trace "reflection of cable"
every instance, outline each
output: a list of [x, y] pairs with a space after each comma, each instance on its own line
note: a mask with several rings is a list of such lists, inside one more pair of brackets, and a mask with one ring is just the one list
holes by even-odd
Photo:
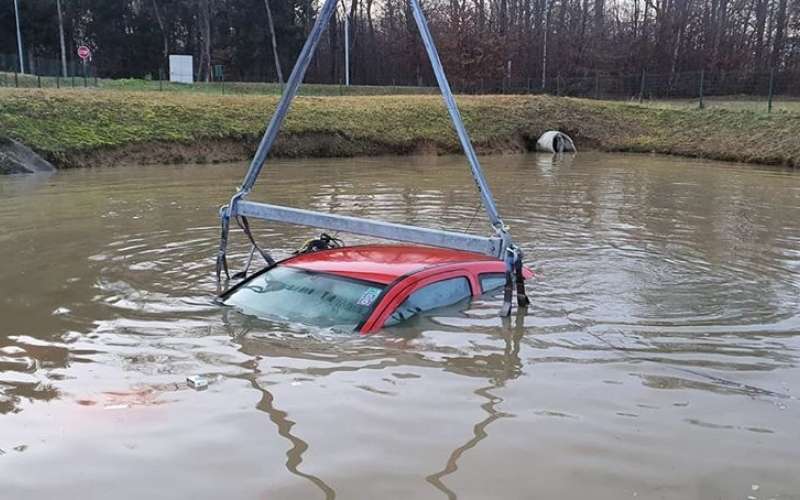
[[[495, 378], [491, 385], [477, 389], [473, 392], [488, 401], [480, 406], [489, 415], [473, 427], [473, 437], [463, 445], [455, 449], [450, 455], [444, 468], [440, 471], [426, 477], [427, 481], [447, 496], [451, 500], [457, 499], [457, 495], [443, 483], [442, 478], [458, 471], [458, 461], [465, 452], [475, 447], [479, 442], [488, 437], [487, 427], [496, 420], [509, 416], [509, 414], [496, 410], [496, 405], [504, 401], [503, 399], [492, 394], [490, 390], [503, 387], [506, 381], [517, 378], [521, 373], [517, 368], [521, 366], [521, 362], [519, 358], [520, 342], [524, 333], [524, 324], [525, 312], [519, 310], [516, 316], [516, 323], [510, 335], [505, 337], [505, 342], [503, 372], [501, 376]], [[511, 329], [510, 318], [504, 316], [503, 321], [504, 328]]]
[[330, 500], [334, 499], [336, 495], [334, 490], [320, 478], [311, 474], [304, 473], [299, 470], [299, 466], [302, 462], [302, 455], [309, 448], [308, 443], [290, 432], [295, 423], [287, 418], [288, 414], [274, 407], [274, 397], [270, 392], [259, 387], [254, 378], [252, 385], [263, 394], [262, 400], [257, 404], [257, 408], [267, 413], [270, 419], [278, 428], [279, 435], [289, 440], [292, 444], [292, 448], [286, 452], [287, 459], [286, 466], [289, 471], [293, 474], [308, 480], [324, 493], [326, 500]]
[[448, 458], [445, 468], [434, 474], [427, 476], [426, 480], [438, 489], [447, 495], [448, 499], [455, 500], [457, 497], [456, 493], [451, 490], [442, 482], [442, 478], [458, 470], [458, 461], [465, 452], [475, 447], [477, 444], [488, 436], [486, 429], [491, 423], [497, 420], [508, 416], [508, 414], [496, 411], [495, 405], [504, 400], [491, 394], [489, 390], [498, 388], [504, 384], [499, 381], [492, 385], [478, 389], [474, 393], [489, 400], [480, 407], [488, 413], [488, 417], [474, 426], [473, 431], [473, 436], [468, 442], [454, 450]]

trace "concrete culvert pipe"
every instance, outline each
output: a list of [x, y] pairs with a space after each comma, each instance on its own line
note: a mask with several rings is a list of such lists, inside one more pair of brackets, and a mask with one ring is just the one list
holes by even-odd
[[559, 131], [548, 131], [541, 135], [537, 142], [537, 151], [555, 153], [575, 153], [577, 152], [573, 141], [569, 136]]

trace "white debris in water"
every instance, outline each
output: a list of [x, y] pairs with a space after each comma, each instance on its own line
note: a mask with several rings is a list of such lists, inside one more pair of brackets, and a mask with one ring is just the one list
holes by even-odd
[[17, 346], [5, 346], [7, 347], [0, 348], [0, 353], [6, 354], [9, 355], [17, 355], [26, 353], [27, 352], [23, 349]]
[[761, 487], [757, 484], [753, 484], [751, 487], [752, 491], [758, 491], [760, 488]]
[[186, 380], [189, 386], [197, 390], [202, 390], [208, 387], [208, 381], [202, 376], [197, 375], [195, 376], [190, 376], [186, 378]]
[[55, 315], [67, 315], [67, 314], [71, 313], [71, 309], [64, 307], [60, 307], [56, 309], [50, 314]]
[[62, 341], [66, 343], [71, 343], [75, 342], [81, 338], [81, 334], [77, 332], [73, 331], [68, 331], [61, 336]]

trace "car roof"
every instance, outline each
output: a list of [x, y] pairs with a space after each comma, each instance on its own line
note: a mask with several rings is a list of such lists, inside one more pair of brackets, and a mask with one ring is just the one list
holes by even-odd
[[496, 258], [471, 252], [414, 245], [364, 245], [339, 248], [303, 254], [293, 257], [281, 262], [282, 265], [313, 271], [329, 273], [356, 279], [388, 284], [405, 275], [434, 267], [460, 263], [488, 261], [500, 261]]

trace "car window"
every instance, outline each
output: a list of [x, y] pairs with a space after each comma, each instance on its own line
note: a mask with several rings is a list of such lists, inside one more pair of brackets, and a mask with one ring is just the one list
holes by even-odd
[[479, 275], [479, 279], [482, 293], [485, 293], [497, 290], [505, 285], [506, 278], [504, 273], [488, 273]]
[[353, 330], [366, 318], [383, 290], [382, 285], [321, 273], [317, 273], [284, 266], [278, 266], [262, 274], [256, 276], [236, 290], [225, 299], [225, 304], [235, 306], [245, 313], [267, 319], [277, 319], [325, 328], [334, 328], [338, 330]]
[[395, 325], [420, 313], [455, 304], [471, 295], [469, 281], [464, 277], [457, 277], [436, 282], [426, 286], [412, 293], [392, 314], [385, 324], [387, 326]]

